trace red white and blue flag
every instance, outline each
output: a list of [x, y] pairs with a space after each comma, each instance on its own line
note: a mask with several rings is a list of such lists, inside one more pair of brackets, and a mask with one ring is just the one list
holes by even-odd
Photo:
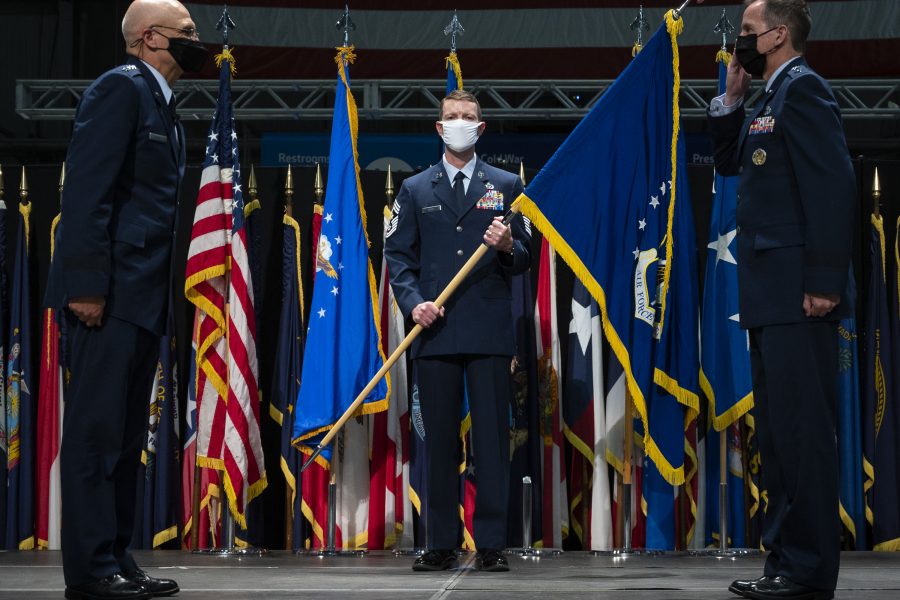
[[198, 367], [197, 395], [198, 409], [197, 455], [200, 466], [222, 470], [230, 510], [239, 526], [246, 528], [245, 506], [265, 488], [266, 480], [259, 426], [259, 396], [253, 287], [248, 257], [243, 194], [237, 140], [230, 93], [230, 77], [233, 58], [227, 48], [216, 60], [221, 68], [218, 103], [209, 132], [185, 275], [185, 294], [200, 309], [197, 357]]

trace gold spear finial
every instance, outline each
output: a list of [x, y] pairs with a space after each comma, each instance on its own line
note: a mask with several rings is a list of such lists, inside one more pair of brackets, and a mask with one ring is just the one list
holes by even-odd
[[387, 200], [387, 204], [391, 205], [395, 194], [395, 190], [394, 185], [392, 174], [391, 164], [389, 162], [387, 171], [385, 189], [385, 193]]
[[877, 167], [875, 167], [873, 185], [872, 191], [873, 203], [873, 212], [876, 217], [880, 216], [880, 204], [881, 190]]
[[314, 192], [316, 199], [316, 204], [322, 204], [325, 191], [323, 183], [320, 164], [316, 162], [316, 172], [314, 184]]
[[258, 193], [257, 181], [255, 173], [255, 166], [251, 163], [251, 169], [249, 178], [248, 183], [248, 192], [252, 200], [256, 200]]
[[25, 165], [22, 168], [22, 174], [20, 182], [19, 191], [22, 204], [28, 204], [28, 188]]
[[524, 161], [520, 161], [519, 177], [524, 187], [525, 184], [526, 186], [526, 181], [524, 165]]
[[285, 211], [288, 216], [292, 216], [293, 206], [294, 185], [293, 182], [292, 169], [290, 163], [287, 168], [284, 191], [285, 195]]

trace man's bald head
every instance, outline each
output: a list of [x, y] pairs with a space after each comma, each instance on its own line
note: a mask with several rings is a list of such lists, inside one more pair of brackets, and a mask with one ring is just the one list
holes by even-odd
[[122, 22], [122, 32], [126, 45], [130, 48], [135, 41], [141, 39], [145, 31], [154, 25], [167, 25], [169, 21], [181, 20], [185, 18], [190, 18], [189, 12], [178, 0], [134, 0], [127, 10]]

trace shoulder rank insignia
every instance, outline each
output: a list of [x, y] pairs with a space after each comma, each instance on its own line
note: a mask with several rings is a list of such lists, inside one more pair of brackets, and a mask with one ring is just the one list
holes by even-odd
[[134, 65], [129, 64], [122, 67], [121, 70], [125, 72], [132, 71], [136, 71], [139, 69]]
[[791, 72], [796, 73], [802, 73], [803, 71], [803, 67], [798, 65], [798, 66], [793, 67], [791, 70]]

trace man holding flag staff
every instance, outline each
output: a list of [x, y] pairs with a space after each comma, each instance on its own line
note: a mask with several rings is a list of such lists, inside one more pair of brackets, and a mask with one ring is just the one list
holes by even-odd
[[[479, 103], [473, 94], [457, 89], [444, 98], [436, 128], [446, 147], [441, 163], [404, 181], [392, 209], [391, 223], [384, 243], [392, 287], [402, 312], [426, 329], [414, 342], [411, 350], [418, 374], [428, 465], [427, 552], [415, 562], [414, 570], [429, 571], [447, 569], [455, 563], [459, 531], [458, 505], [459, 489], [459, 417], [461, 401], [466, 394], [472, 415], [473, 447], [477, 492], [474, 519], [474, 537], [478, 552], [476, 567], [486, 571], [507, 571], [509, 566], [501, 551], [506, 545], [506, 532], [509, 461], [508, 411], [511, 392], [510, 361], [515, 352], [511, 305], [511, 276], [526, 271], [530, 264], [530, 232], [521, 218], [506, 227], [501, 218], [524, 188], [516, 175], [489, 166], [476, 157], [475, 143], [485, 129]], [[482, 242], [491, 248], [442, 309], [433, 302]]]
[[127, 10], [121, 26], [129, 57], [127, 63], [103, 74], [86, 90], [78, 107], [66, 162], [69, 167], [45, 302], [50, 308], [65, 309], [71, 376], [67, 390], [61, 452], [62, 546], [66, 598], [91, 600], [107, 598], [140, 599], [175, 594], [179, 589], [175, 581], [152, 578], [139, 568], [128, 550], [134, 527], [136, 483], [148, 405], [167, 309], [178, 191], [185, 163], [184, 134], [175, 117], [171, 87], [184, 72], [202, 69], [208, 53], [198, 41], [195, 25], [186, 7], [174, 0], [135, 0]]
[[[829, 85], [808, 66], [803, 56], [812, 21], [805, 0], [748, 0], [727, 78], [726, 93], [711, 102], [709, 123], [715, 142], [716, 168], [722, 175], [740, 175], [736, 218], [740, 317], [742, 327], [749, 330], [752, 376], [764, 480], [769, 499], [763, 531], [763, 543], [769, 551], [763, 578], [732, 582], [730, 591], [747, 598], [831, 599], [837, 582], [840, 544], [838, 459], [835, 432], [838, 363], [837, 324], [848, 312], [847, 286], [854, 219], [855, 180], [843, 131], [839, 109]], [[741, 106], [752, 77], [763, 77], [766, 90], [746, 117]]]

